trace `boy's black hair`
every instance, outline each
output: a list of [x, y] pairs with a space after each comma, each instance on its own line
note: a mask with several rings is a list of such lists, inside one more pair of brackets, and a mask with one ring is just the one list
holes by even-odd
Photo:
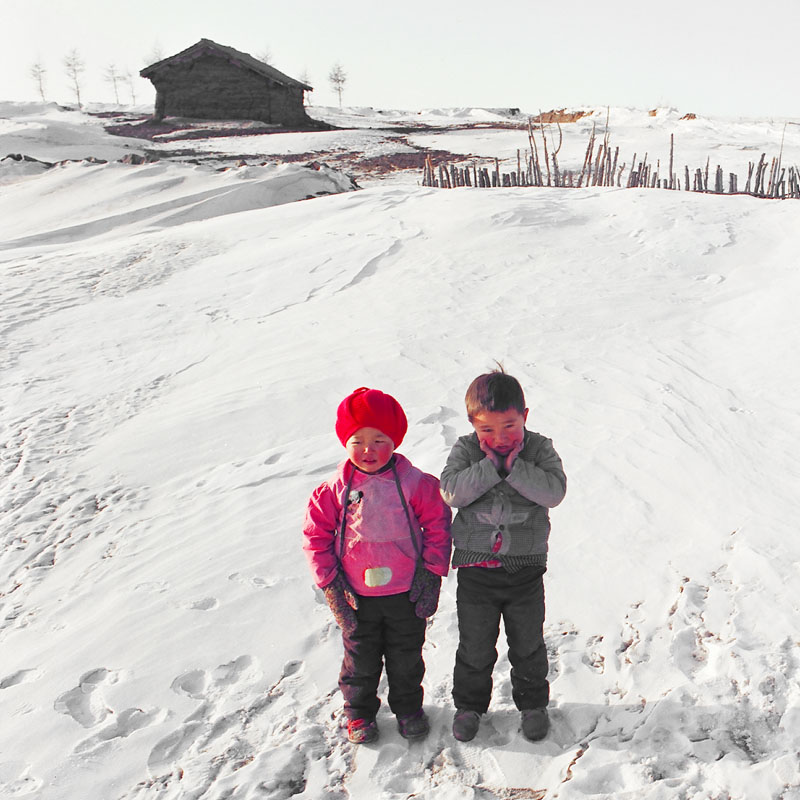
[[513, 409], [523, 414], [526, 408], [524, 394], [521, 386], [517, 379], [505, 373], [502, 365], [498, 364], [499, 369], [479, 376], [473, 380], [468, 388], [465, 398], [468, 417], [471, 422], [475, 415], [483, 411], [505, 411]]

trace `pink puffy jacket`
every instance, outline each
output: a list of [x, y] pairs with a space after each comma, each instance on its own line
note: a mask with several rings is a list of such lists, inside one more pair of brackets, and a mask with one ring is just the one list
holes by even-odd
[[[357, 595], [382, 596], [402, 593], [410, 588], [418, 557], [393, 470], [370, 474], [359, 471], [347, 459], [338, 466], [335, 478], [322, 484], [312, 493], [305, 516], [303, 545], [316, 583], [321, 589], [333, 580], [341, 563], [344, 573]], [[447, 575], [451, 548], [450, 524], [451, 511], [441, 498], [438, 479], [414, 467], [404, 456], [394, 453], [395, 465], [424, 565], [430, 572], [443, 576]], [[343, 505], [347, 505], [343, 547], [340, 538]], [[342, 501], [349, 480], [349, 502]]]

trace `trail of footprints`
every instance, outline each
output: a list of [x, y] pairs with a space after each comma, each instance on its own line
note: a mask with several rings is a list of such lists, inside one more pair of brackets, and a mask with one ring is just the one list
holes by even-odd
[[[753, 631], [737, 628], [738, 591], [723, 565], [701, 581], [685, 576], [678, 578], [674, 598], [666, 603], [660, 615], [635, 602], [623, 620], [617, 637], [597, 635], [583, 637], [569, 624], [557, 623], [548, 632], [552, 680], [583, 669], [603, 678], [605, 704], [590, 708], [566, 708], [564, 712], [578, 746], [567, 780], [574, 780], [573, 790], [592, 792], [598, 780], [619, 790], [630, 785], [630, 769], [639, 769], [643, 786], [668, 779], [677, 795], [680, 784], [689, 795], [703, 793], [703, 769], [729, 756], [758, 768], [770, 760], [777, 774], [785, 774], [787, 792], [800, 790], [800, 772], [795, 763], [800, 744], [797, 679], [800, 672], [800, 657], [795, 640], [777, 641], [773, 647], [752, 647]], [[658, 687], [660, 693], [641, 696], [650, 687]]]
[[179, 796], [205, 796], [213, 789], [212, 796], [224, 796], [238, 784], [254, 785], [255, 796], [262, 798], [287, 798], [304, 790], [309, 779], [316, 783], [324, 796], [333, 798], [337, 796], [353, 755], [342, 744], [341, 734], [332, 721], [338, 706], [331, 693], [321, 698], [305, 674], [303, 661], [287, 661], [278, 681], [264, 692], [258, 688], [262, 673], [255, 659], [244, 655], [211, 671], [195, 669], [177, 676], [172, 683], [173, 691], [197, 701], [197, 708], [172, 731], [160, 739], [151, 750], [147, 765], [151, 778], [135, 787], [125, 798], [169, 797], [168, 788], [180, 786]]
[[[770, 653], [752, 652], [759, 665], [748, 665], [735, 647], [736, 589], [722, 567], [702, 582], [686, 577], [678, 578], [673, 599], [665, 599], [661, 614], [634, 602], [616, 634], [583, 634], [567, 622], [549, 623], [546, 632], [554, 690], [553, 729], [542, 755], [559, 764], [561, 780], [589, 792], [601, 773], [608, 785], [626, 786], [625, 770], [639, 769], [643, 784], [666, 780], [699, 792], [697, 764], [712, 765], [729, 753], [754, 765], [800, 749], [798, 733], [783, 718], [797, 708], [800, 662], [795, 641], [780, 642]], [[381, 726], [388, 731], [379, 748], [355, 748], [347, 743], [339, 724], [341, 701], [333, 678], [320, 689], [301, 660], [288, 660], [274, 685], [265, 685], [257, 659], [245, 654], [212, 669], [194, 668], [174, 677], [170, 689], [197, 705], [180, 723], [165, 708], [113, 708], [114, 687], [127, 679], [125, 672], [100, 667], [82, 674], [74, 686], [57, 697], [53, 707], [89, 733], [74, 746], [75, 756], [99, 757], [107, 746], [155, 726], [165, 732], [153, 738], [146, 764], [148, 776], [118, 800], [141, 800], [197, 797], [224, 798], [240, 786], [250, 787], [244, 797], [284, 799], [300, 793], [342, 800], [358, 795], [359, 785], [393, 776], [385, 791], [420, 794], [453, 784], [481, 788], [481, 797], [499, 797], [504, 775], [493, 753], [512, 744], [518, 730], [507, 685], [508, 659], [501, 653], [493, 708], [481, 729], [479, 749], [459, 745], [449, 735], [449, 684], [442, 680], [429, 687], [427, 706], [432, 719], [432, 733], [424, 745], [407, 744], [390, 733], [391, 715], [382, 708]], [[600, 689], [596, 704], [571, 702], [567, 692], [576, 674], [589, 677]], [[21, 766], [1, 787], [19, 796], [35, 791], [40, 783]], [[0, 677], [0, 691], [40, 678], [39, 671], [31, 668]], [[661, 696], [640, 696], [648, 685], [662, 687]]]
[[[197, 701], [196, 709], [152, 746], [146, 763], [149, 777], [120, 798], [202, 797], [213, 788], [212, 796], [225, 796], [227, 783], [236, 784], [239, 770], [252, 769], [246, 782], [255, 784], [258, 798], [287, 798], [302, 791], [310, 779], [324, 796], [332, 798], [348, 796], [342, 788], [345, 776], [352, 768], [353, 748], [345, 741], [335, 721], [340, 704], [333, 691], [321, 697], [306, 677], [304, 661], [287, 661], [278, 682], [264, 690], [259, 685], [263, 675], [254, 657], [245, 654], [212, 670], [193, 669], [176, 676], [170, 687], [175, 693]], [[126, 708], [117, 711], [109, 700], [115, 686], [126, 679], [124, 672], [100, 667], [82, 674], [74, 687], [60, 694], [53, 703], [54, 711], [67, 716], [91, 734], [74, 745], [75, 756], [101, 757], [105, 747], [146, 728], [167, 723], [174, 713], [163, 709]], [[28, 764], [0, 764], [0, 789], [10, 796], [22, 796], [39, 790], [43, 782], [31, 775]], [[40, 678], [39, 670], [22, 670], [0, 678], [0, 691]]]

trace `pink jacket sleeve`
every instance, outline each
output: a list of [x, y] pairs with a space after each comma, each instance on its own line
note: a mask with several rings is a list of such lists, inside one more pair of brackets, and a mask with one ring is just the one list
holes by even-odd
[[443, 577], [447, 575], [449, 566], [451, 549], [451, 538], [450, 527], [452, 515], [450, 508], [443, 502], [439, 488], [439, 481], [433, 476], [423, 473], [416, 492], [408, 499], [422, 530], [422, 557], [425, 567], [431, 572]]
[[303, 547], [316, 585], [323, 589], [333, 580], [339, 568], [338, 560], [335, 552], [336, 532], [339, 516], [339, 504], [334, 491], [330, 485], [326, 483], [317, 488], [312, 494], [307, 507], [303, 529]]

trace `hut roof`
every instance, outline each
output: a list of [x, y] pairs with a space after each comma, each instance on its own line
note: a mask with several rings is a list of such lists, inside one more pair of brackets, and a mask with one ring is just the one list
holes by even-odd
[[259, 60], [248, 54], [227, 46], [221, 45], [209, 39], [203, 39], [177, 54], [164, 59], [146, 67], [140, 71], [141, 77], [148, 78], [157, 73], [164, 67], [176, 63], [189, 62], [209, 54], [217, 55], [225, 59], [235, 66], [250, 70], [273, 81], [289, 86], [300, 87], [307, 91], [313, 91], [313, 87], [288, 76], [271, 66]]

